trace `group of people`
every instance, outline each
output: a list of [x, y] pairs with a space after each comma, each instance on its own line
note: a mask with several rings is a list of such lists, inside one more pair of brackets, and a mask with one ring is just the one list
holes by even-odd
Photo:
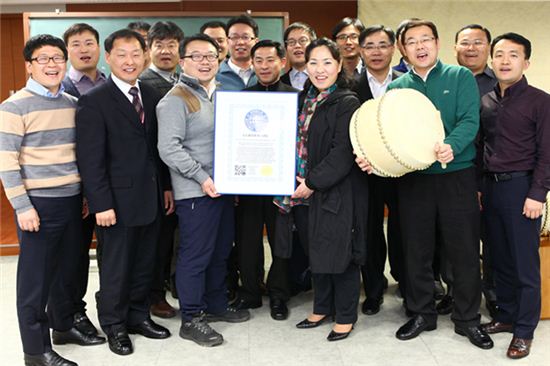
[[[54, 352], [52, 344], [98, 345], [107, 342], [112, 353], [130, 355], [134, 349], [128, 333], [156, 339], [171, 337], [169, 330], [153, 321], [150, 314], [170, 319], [177, 311], [165, 300], [167, 284], [172, 283], [181, 316], [180, 337], [204, 346], [222, 345], [224, 337], [210, 326], [217, 321], [236, 323], [249, 320], [250, 310], [262, 306], [262, 296], [268, 293], [271, 318], [285, 321], [296, 276], [307, 289], [310, 272], [314, 295], [313, 311], [295, 326], [304, 330], [335, 320], [328, 341], [347, 339], [358, 319], [361, 277], [366, 297], [360, 309], [369, 316], [379, 312], [388, 280], [384, 276], [386, 252], [409, 320], [395, 333], [403, 341], [437, 328], [437, 314], [452, 313], [455, 331], [483, 350], [494, 347], [489, 333], [513, 332], [507, 355], [511, 358], [527, 357], [540, 314], [539, 230], [542, 207], [550, 185], [550, 95], [529, 85], [522, 73], [528, 68], [532, 44], [520, 34], [506, 33], [492, 40], [489, 30], [475, 23], [458, 30], [454, 45], [459, 66], [442, 64], [438, 56], [440, 43], [436, 26], [428, 20], [406, 19], [395, 31], [382, 25], [366, 27], [357, 19], [345, 18], [336, 25], [330, 38], [318, 38], [311, 26], [297, 21], [284, 30], [284, 43], [259, 38], [259, 27], [249, 15], [240, 15], [227, 22], [206, 22], [197, 34], [187, 37], [175, 23], [163, 21], [150, 25], [139, 21], [109, 35], [104, 42], [105, 59], [111, 71], [108, 77], [97, 68], [100, 52], [98, 30], [81, 22], [68, 28], [62, 38], [44, 34], [29, 38], [23, 51], [28, 78], [27, 85], [0, 105], [0, 178], [16, 215], [20, 245], [17, 281], [17, 310], [26, 366], [77, 365]], [[220, 196], [213, 179], [215, 90], [299, 93], [296, 142], [296, 190], [291, 196]], [[349, 138], [349, 120], [360, 104], [396, 88], [414, 88], [427, 96], [441, 113], [446, 139], [433, 147], [437, 160], [429, 169], [396, 179], [373, 176], [369, 161], [355, 157]], [[100, 335], [86, 314], [89, 249], [95, 228], [100, 287], [96, 297], [99, 324], [107, 339]], [[264, 285], [263, 235], [265, 227], [273, 259]], [[481, 326], [479, 312], [482, 291], [493, 320]], [[396, 45], [403, 57], [395, 68], [390, 65]], [[389, 209], [387, 245], [383, 229], [385, 205]], [[483, 241], [483, 282], [480, 271], [480, 237]], [[448, 286], [446, 295], [437, 285], [440, 275]]]

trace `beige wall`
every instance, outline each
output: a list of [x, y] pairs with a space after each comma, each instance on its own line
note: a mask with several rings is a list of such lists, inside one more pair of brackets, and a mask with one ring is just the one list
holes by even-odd
[[[466, 24], [477, 23], [489, 28], [493, 36], [512, 31], [521, 34], [531, 41], [533, 50], [531, 58], [531, 65], [525, 74], [531, 84], [550, 92], [550, 1], [491, 1], [431, 0], [413, 1], [391, 0], [358, 0], [358, 16], [366, 25], [383, 24], [395, 29], [402, 19], [416, 17], [431, 20], [437, 25], [440, 37], [441, 45], [440, 57], [444, 63], [456, 63], [454, 52], [454, 38], [456, 31]], [[399, 60], [397, 49], [394, 62]]]

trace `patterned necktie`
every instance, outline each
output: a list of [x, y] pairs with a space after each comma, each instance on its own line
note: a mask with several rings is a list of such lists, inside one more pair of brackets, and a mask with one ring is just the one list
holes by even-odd
[[132, 103], [135, 109], [139, 116], [140, 120], [140, 121], [143, 125], [144, 122], [144, 110], [141, 102], [139, 96], [139, 92], [137, 87], [131, 87], [128, 93], [133, 97]]

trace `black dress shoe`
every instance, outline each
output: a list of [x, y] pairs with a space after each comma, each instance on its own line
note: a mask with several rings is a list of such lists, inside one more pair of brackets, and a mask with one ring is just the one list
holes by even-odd
[[460, 334], [458, 335], [466, 336], [472, 344], [480, 348], [485, 349], [491, 349], [494, 345], [492, 340], [485, 330], [481, 326], [477, 326], [465, 327], [459, 327], [455, 326], [455, 333]]
[[97, 330], [93, 324], [84, 312], [78, 312], [74, 314], [73, 319], [73, 326], [81, 332], [87, 335], [97, 335], [98, 331]]
[[361, 310], [363, 314], [368, 315], [372, 315], [377, 314], [380, 310], [380, 306], [383, 302], [383, 298], [378, 299], [374, 299], [368, 298], [363, 302]]
[[416, 337], [424, 331], [430, 331], [436, 329], [436, 324], [429, 324], [426, 320], [422, 315], [417, 314], [411, 319], [401, 327], [400, 327], [396, 333], [396, 337], [401, 340], [407, 340], [412, 339]]
[[496, 301], [494, 301], [486, 300], [486, 307], [489, 312], [490, 317], [493, 319], [495, 318], [498, 312], [498, 307]]
[[313, 321], [308, 320], [307, 318], [300, 322], [296, 324], [296, 327], [300, 329], [306, 329], [318, 327], [330, 319], [333, 320], [333, 316], [326, 315], [325, 317], [320, 320], [315, 322]]
[[449, 314], [453, 311], [454, 303], [454, 298], [450, 295], [445, 295], [441, 301], [436, 305], [436, 309], [437, 313], [441, 315], [445, 315]]
[[270, 300], [270, 310], [271, 317], [275, 320], [286, 320], [288, 317], [288, 309], [284, 301], [280, 299], [276, 298], [274, 298]]
[[261, 300], [257, 301], [248, 301], [240, 297], [239, 297], [230, 305], [237, 310], [241, 310], [252, 309], [260, 308], [262, 306], [262, 302]]
[[152, 319], [147, 319], [142, 322], [138, 324], [130, 326], [127, 326], [128, 333], [133, 334], [138, 334], [142, 335], [147, 338], [158, 339], [164, 339], [170, 337], [170, 331], [164, 327], [156, 323]]
[[349, 336], [353, 329], [353, 325], [349, 332], [340, 333], [333, 330], [331, 331], [327, 337], [327, 340], [330, 341], [337, 341], [345, 339]]
[[128, 355], [133, 353], [133, 346], [126, 329], [121, 327], [117, 329], [111, 329], [107, 334], [109, 349], [116, 354], [121, 355]]
[[102, 344], [106, 342], [105, 338], [100, 336], [94, 335], [88, 335], [81, 332], [76, 328], [74, 327], [66, 331], [62, 331], [52, 330], [52, 340], [53, 344], [59, 345], [68, 344], [75, 344], [83, 346], [87, 346], [96, 345]]
[[46, 353], [38, 355], [29, 355], [25, 354], [24, 357], [25, 366], [78, 366], [77, 363], [68, 360], [62, 357], [54, 351], [52, 350]]

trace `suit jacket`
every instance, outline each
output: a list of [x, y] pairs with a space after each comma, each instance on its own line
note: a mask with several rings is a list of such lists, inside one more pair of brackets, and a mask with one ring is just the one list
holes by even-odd
[[142, 84], [146, 84], [152, 87], [158, 93], [160, 98], [167, 94], [167, 93], [174, 85], [168, 81], [156, 72], [150, 68], [148, 68], [142, 72], [139, 78]]
[[292, 69], [291, 67], [285, 74], [281, 76], [280, 81], [287, 85], [292, 86], [290, 78], [290, 72]]
[[64, 86], [65, 90], [65, 92], [77, 98], [80, 98], [80, 93], [76, 87], [73, 82], [69, 77], [67, 74], [62, 81], [62, 85]]
[[[368, 100], [373, 99], [373, 96], [368, 82], [366, 70], [361, 73], [359, 80], [354, 85], [353, 90], [357, 95], [361, 103], [361, 104]], [[393, 70], [392, 71], [392, 80], [397, 79], [403, 73]]]
[[163, 189], [169, 189], [166, 178], [167, 169], [160, 160], [157, 148], [157, 123], [155, 109], [159, 100], [158, 92], [141, 82], [140, 87], [146, 122], [141, 123], [138, 114], [132, 104], [110, 77], [106, 83], [91, 90], [79, 98], [76, 116], [76, 146], [77, 160], [91, 214], [114, 208], [118, 222], [126, 226], [139, 226], [148, 224], [154, 221], [161, 210]]

